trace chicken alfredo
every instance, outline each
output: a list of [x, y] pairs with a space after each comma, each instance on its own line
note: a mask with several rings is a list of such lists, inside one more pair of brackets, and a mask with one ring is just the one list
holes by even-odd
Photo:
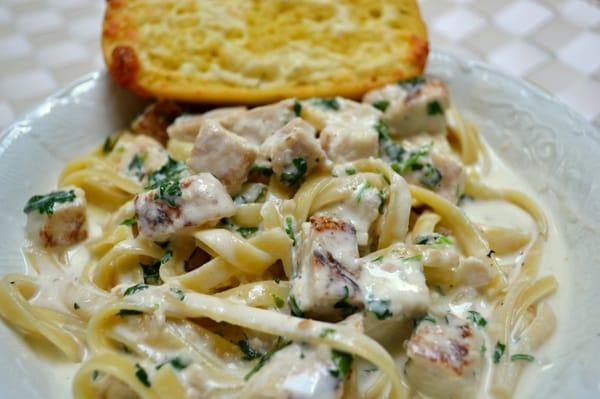
[[[451, 107], [447, 87], [434, 78], [414, 78], [371, 91], [359, 102], [341, 98], [290, 99], [256, 108], [226, 107], [198, 114], [164, 101], [150, 105], [127, 130], [113, 135], [97, 150], [68, 164], [59, 178], [58, 190], [32, 197], [25, 205], [27, 245], [23, 252], [35, 275], [4, 275], [0, 285], [0, 315], [23, 333], [46, 338], [71, 361], [82, 363], [72, 382], [75, 398], [423, 398], [511, 397], [522, 369], [536, 366], [536, 350], [553, 333], [555, 317], [545, 300], [558, 286], [553, 276], [538, 277], [538, 262], [547, 233], [545, 216], [530, 198], [511, 188], [497, 188], [485, 184], [492, 158], [476, 129]], [[531, 230], [476, 222], [467, 217], [466, 208], [491, 202], [500, 203], [529, 216]]]

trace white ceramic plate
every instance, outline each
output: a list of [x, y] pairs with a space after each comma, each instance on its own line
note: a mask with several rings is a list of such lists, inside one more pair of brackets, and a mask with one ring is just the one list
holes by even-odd
[[[548, 363], [539, 374], [528, 373], [520, 383], [519, 397], [544, 398], [600, 398], [600, 131], [535, 87], [499, 73], [480, 63], [461, 60], [436, 51], [430, 58], [427, 72], [442, 78], [449, 86], [454, 102], [466, 115], [480, 126], [482, 133], [503, 159], [517, 171], [539, 195], [566, 240], [568, 251], [564, 273], [558, 273], [560, 291], [553, 301], [560, 327], [544, 352]], [[35, 193], [47, 191], [54, 187], [60, 170], [68, 160], [85, 153], [103, 141], [108, 134], [126, 126], [143, 104], [138, 98], [115, 87], [107, 75], [101, 71], [83, 78], [47, 100], [8, 128], [0, 138], [0, 273], [26, 271], [21, 252], [25, 219], [22, 209], [27, 199]], [[49, 363], [47, 359], [57, 357], [51, 348], [41, 354], [33, 352], [29, 343], [5, 324], [0, 322], [0, 390], [2, 398], [70, 398], [69, 371], [75, 369], [64, 361]]]

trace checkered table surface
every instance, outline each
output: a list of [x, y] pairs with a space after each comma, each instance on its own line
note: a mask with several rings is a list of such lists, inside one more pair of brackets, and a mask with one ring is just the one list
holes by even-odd
[[[494, 64], [501, 70], [530, 81], [561, 99], [586, 118], [600, 126], [600, 0], [419, 0], [423, 13], [428, 25], [432, 47], [475, 58]], [[86, 73], [103, 67], [99, 46], [100, 27], [105, 1], [96, 0], [1, 0], [0, 5], [0, 128], [4, 127], [16, 117], [62, 86]]]

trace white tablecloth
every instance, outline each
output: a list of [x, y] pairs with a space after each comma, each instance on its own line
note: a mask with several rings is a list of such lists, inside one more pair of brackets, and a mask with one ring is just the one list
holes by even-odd
[[[424, 16], [428, 24], [432, 46], [487, 61], [512, 74], [527, 79], [560, 98], [585, 117], [600, 126], [600, 0], [420, 0]], [[20, 114], [60, 87], [86, 73], [103, 67], [99, 46], [100, 27], [105, 1], [97, 0], [1, 0], [0, 5], [0, 128], [4, 127]]]

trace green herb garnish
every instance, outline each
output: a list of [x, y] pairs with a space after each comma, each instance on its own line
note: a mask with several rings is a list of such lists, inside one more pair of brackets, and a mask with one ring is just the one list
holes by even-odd
[[296, 300], [295, 296], [291, 295], [290, 295], [288, 299], [288, 303], [292, 314], [293, 315], [297, 317], [304, 317], [304, 313], [303, 312], [300, 308]]
[[144, 279], [144, 283], [152, 285], [158, 285], [162, 283], [159, 271], [162, 264], [158, 261], [151, 264], [146, 264], [140, 263], [141, 268], [142, 267]]
[[523, 361], [532, 362], [535, 360], [534, 356], [527, 354], [515, 354], [510, 357], [510, 360], [514, 362], [515, 361]]
[[356, 201], [357, 203], [361, 203], [365, 191], [371, 187], [371, 185], [368, 180], [362, 185], [361, 185], [358, 192], [356, 196]]
[[394, 314], [390, 311], [391, 301], [388, 299], [382, 299], [372, 298], [367, 300], [366, 307], [368, 311], [372, 313], [380, 320], [384, 320], [391, 317]]
[[70, 190], [68, 191], [56, 191], [43, 195], [35, 195], [29, 199], [24, 209], [25, 214], [37, 210], [41, 214], [53, 215], [55, 204], [73, 202], [76, 198], [75, 190]]
[[77, 310], [80, 309], [80, 305], [76, 302], [74, 302], [73, 307], [76, 311]]
[[116, 315], [122, 317], [137, 315], [139, 315], [143, 314], [143, 312], [139, 310], [131, 309], [120, 309], [117, 313]]
[[454, 245], [453, 241], [449, 238], [441, 234], [437, 233], [426, 235], [418, 235], [415, 240], [415, 244], [420, 245]]
[[414, 77], [398, 81], [397, 83], [404, 88], [409, 89], [411, 89], [419, 85], [423, 84], [425, 81], [424, 77], [417, 76], [415, 77]]
[[347, 168], [346, 167], [345, 172], [348, 175], [352, 175], [356, 174], [356, 170], [353, 168]]
[[135, 365], [136, 371], [135, 375], [140, 381], [144, 385], [147, 387], [151, 386], [148, 375], [146, 371], [140, 364], [136, 363]]
[[147, 154], [135, 154], [130, 162], [128, 166], [128, 170], [131, 171], [137, 171], [137, 173], [141, 173], [141, 171], [143, 168], [144, 163], [147, 157]]
[[332, 328], [324, 328], [319, 335], [319, 337], [323, 338], [326, 337], [326, 336], [336, 332], [336, 330]]
[[430, 101], [432, 102], [427, 103], [427, 114], [431, 116], [434, 115], [438, 114], [442, 114], [442, 116], [444, 112], [443, 109], [441, 105], [437, 100]]
[[335, 350], [331, 350], [331, 359], [334, 364], [336, 368], [334, 369], [330, 369], [329, 371], [331, 375], [337, 378], [341, 378], [345, 377], [350, 370], [353, 360], [353, 356], [347, 353]]
[[273, 300], [275, 305], [277, 308], [281, 308], [285, 305], [285, 301], [280, 297], [272, 293], [271, 292], [271, 296]]
[[147, 285], [143, 283], [139, 283], [130, 287], [125, 290], [123, 295], [126, 296], [134, 294], [140, 291], [148, 288], [148, 285]]
[[301, 116], [302, 108], [302, 107], [301, 103], [296, 100], [295, 99], [293, 106], [293, 110], [296, 116], [299, 117]]
[[468, 310], [469, 316], [468, 314], [467, 319], [471, 321], [476, 325], [481, 326], [479, 327], [484, 327], [487, 325], [487, 321], [479, 312], [472, 310]]
[[503, 355], [505, 351], [505, 345], [498, 341], [496, 344], [495, 349], [493, 355], [493, 362], [497, 364], [499, 362]]
[[182, 196], [182, 192], [180, 186], [179, 180], [163, 180], [158, 187], [158, 191], [155, 195], [154, 200], [160, 200], [166, 202], [169, 206], [175, 207], [177, 198]]
[[178, 297], [180, 301], [183, 301], [185, 298], [185, 292], [178, 288], [170, 288], [170, 291], [174, 293]]
[[294, 186], [300, 182], [304, 177], [307, 171], [307, 163], [304, 158], [298, 157], [299, 158], [294, 158], [291, 165], [285, 168], [284, 172], [280, 175], [280, 181], [285, 185], [290, 187]]
[[248, 340], [246, 339], [238, 341], [238, 345], [240, 349], [244, 355], [241, 359], [248, 361], [253, 360], [259, 358], [263, 356], [263, 353], [259, 351], [252, 348]]
[[380, 142], [381, 141], [386, 141], [390, 140], [390, 134], [388, 125], [383, 121], [381, 120], [374, 125], [374, 129], [378, 132]]
[[263, 175], [267, 177], [270, 177], [273, 173], [272, 167], [268, 166], [255, 164], [252, 168], [251, 167], [250, 173], [254, 173]]
[[443, 176], [439, 169], [429, 163], [428, 163], [423, 166], [422, 173], [419, 179], [419, 182], [429, 189], [435, 189], [441, 182]]
[[278, 339], [274, 346], [271, 350], [261, 357], [258, 363], [244, 378], [246, 381], [250, 379], [250, 377], [260, 370], [270, 359], [275, 353], [282, 349], [291, 344], [291, 340], [286, 342], [279, 336]]
[[176, 180], [178, 181], [181, 176], [182, 172], [186, 170], [185, 164], [179, 162], [169, 157], [166, 163], [158, 170], [152, 173], [148, 176], [148, 180], [147, 184], [146, 189], [154, 189], [159, 187], [164, 182], [171, 180]]
[[178, 370], [182, 370], [188, 367], [191, 363], [191, 361], [182, 358], [178, 356], [177, 356], [173, 358], [172, 358], [167, 361], [160, 364], [156, 366], [157, 371], [165, 365], [170, 364], [174, 369]]
[[337, 309], [341, 309], [342, 315], [345, 317], [349, 316], [349, 315], [354, 313], [357, 311], [357, 307], [353, 305], [352, 305], [348, 302], [349, 296], [349, 288], [345, 284], [344, 289], [344, 297], [340, 300], [334, 304], [334, 308]]
[[385, 112], [388, 107], [389, 107], [390, 103], [389, 101], [385, 100], [381, 100], [373, 103], [372, 106], [379, 110], [383, 112]]
[[137, 219], [136, 217], [132, 217], [124, 220], [119, 225], [132, 226], [137, 224]]
[[286, 217], [285, 224], [286, 222], [285, 231], [288, 236], [292, 241], [294, 247], [296, 244], [296, 240], [293, 227], [293, 221], [291, 217]]
[[237, 229], [237, 232], [244, 238], [248, 238], [254, 235], [258, 231], [258, 227], [241, 227]]
[[332, 110], [336, 111], [340, 109], [339, 101], [335, 98], [318, 98], [313, 100], [312, 99], [312, 104], [315, 105]]

